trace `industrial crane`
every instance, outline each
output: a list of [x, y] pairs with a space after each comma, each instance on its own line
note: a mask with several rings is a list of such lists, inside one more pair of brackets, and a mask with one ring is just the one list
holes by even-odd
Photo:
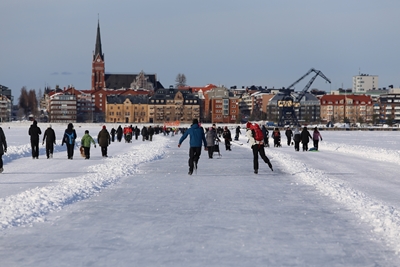
[[[317, 76], [320, 76], [328, 82], [331, 83], [331, 81], [320, 71], [311, 68], [309, 71], [285, 89], [281, 90], [280, 94], [284, 94], [283, 95], [282, 99], [278, 101], [278, 107], [280, 110], [280, 118], [278, 124], [281, 127], [286, 125], [290, 125], [299, 126], [298, 120], [295, 112], [294, 107], [299, 107], [301, 99], [304, 97], [311, 85], [313, 83]], [[291, 95], [291, 88], [307, 76], [314, 71], [315, 74], [300, 93], [294, 98]]]

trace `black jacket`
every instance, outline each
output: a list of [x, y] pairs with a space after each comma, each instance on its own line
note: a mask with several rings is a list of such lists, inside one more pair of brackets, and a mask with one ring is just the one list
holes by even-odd
[[39, 136], [41, 133], [41, 129], [38, 127], [36, 122], [34, 122], [30, 127], [28, 133], [29, 133], [31, 142], [39, 142]]
[[49, 145], [53, 143], [55, 144], [56, 142], [56, 138], [55, 131], [50, 127], [45, 130], [43, 138], [43, 143], [46, 139], [46, 144]]

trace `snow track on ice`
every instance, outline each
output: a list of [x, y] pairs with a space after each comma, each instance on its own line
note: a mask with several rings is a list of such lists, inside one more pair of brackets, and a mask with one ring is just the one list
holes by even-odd
[[[133, 147], [132, 151], [105, 159], [101, 164], [90, 166], [88, 169], [88, 174], [79, 177], [62, 179], [57, 185], [31, 189], [21, 193], [0, 199], [0, 229], [6, 229], [11, 227], [28, 225], [34, 222], [45, 221], [45, 215], [53, 211], [62, 209], [65, 206], [90, 197], [111, 185], [116, 184], [122, 177], [126, 177], [137, 172], [137, 168], [140, 164], [157, 160], [164, 156], [167, 144], [165, 138], [160, 138], [155, 141], [146, 143]], [[147, 151], [142, 154], [141, 151]]]

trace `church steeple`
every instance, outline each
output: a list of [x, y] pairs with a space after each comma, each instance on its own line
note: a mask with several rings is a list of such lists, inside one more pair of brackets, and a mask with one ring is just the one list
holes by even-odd
[[105, 82], [105, 68], [104, 55], [102, 52], [101, 40], [100, 35], [100, 25], [98, 20], [97, 34], [96, 38], [95, 51], [93, 52], [92, 69], [92, 73], [91, 82], [92, 90], [98, 90], [102, 89], [106, 87]]
[[97, 34], [96, 38], [95, 51], [93, 57], [93, 61], [95, 60], [97, 56], [100, 56], [101, 60], [104, 61], [104, 54], [102, 52], [101, 38], [100, 33], [100, 25], [98, 20]]

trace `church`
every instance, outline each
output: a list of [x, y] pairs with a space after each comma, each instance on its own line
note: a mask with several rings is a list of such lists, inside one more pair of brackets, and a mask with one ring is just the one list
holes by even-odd
[[161, 83], [157, 79], [156, 74], [146, 74], [142, 71], [137, 74], [111, 74], [105, 72], [105, 59], [103, 51], [102, 53], [102, 48], [100, 30], [100, 24], [98, 20], [98, 23], [95, 48], [95, 50], [93, 53], [91, 87], [92, 90], [111, 89], [115, 90], [124, 89], [144, 89], [155, 92], [155, 90], [164, 88]]

